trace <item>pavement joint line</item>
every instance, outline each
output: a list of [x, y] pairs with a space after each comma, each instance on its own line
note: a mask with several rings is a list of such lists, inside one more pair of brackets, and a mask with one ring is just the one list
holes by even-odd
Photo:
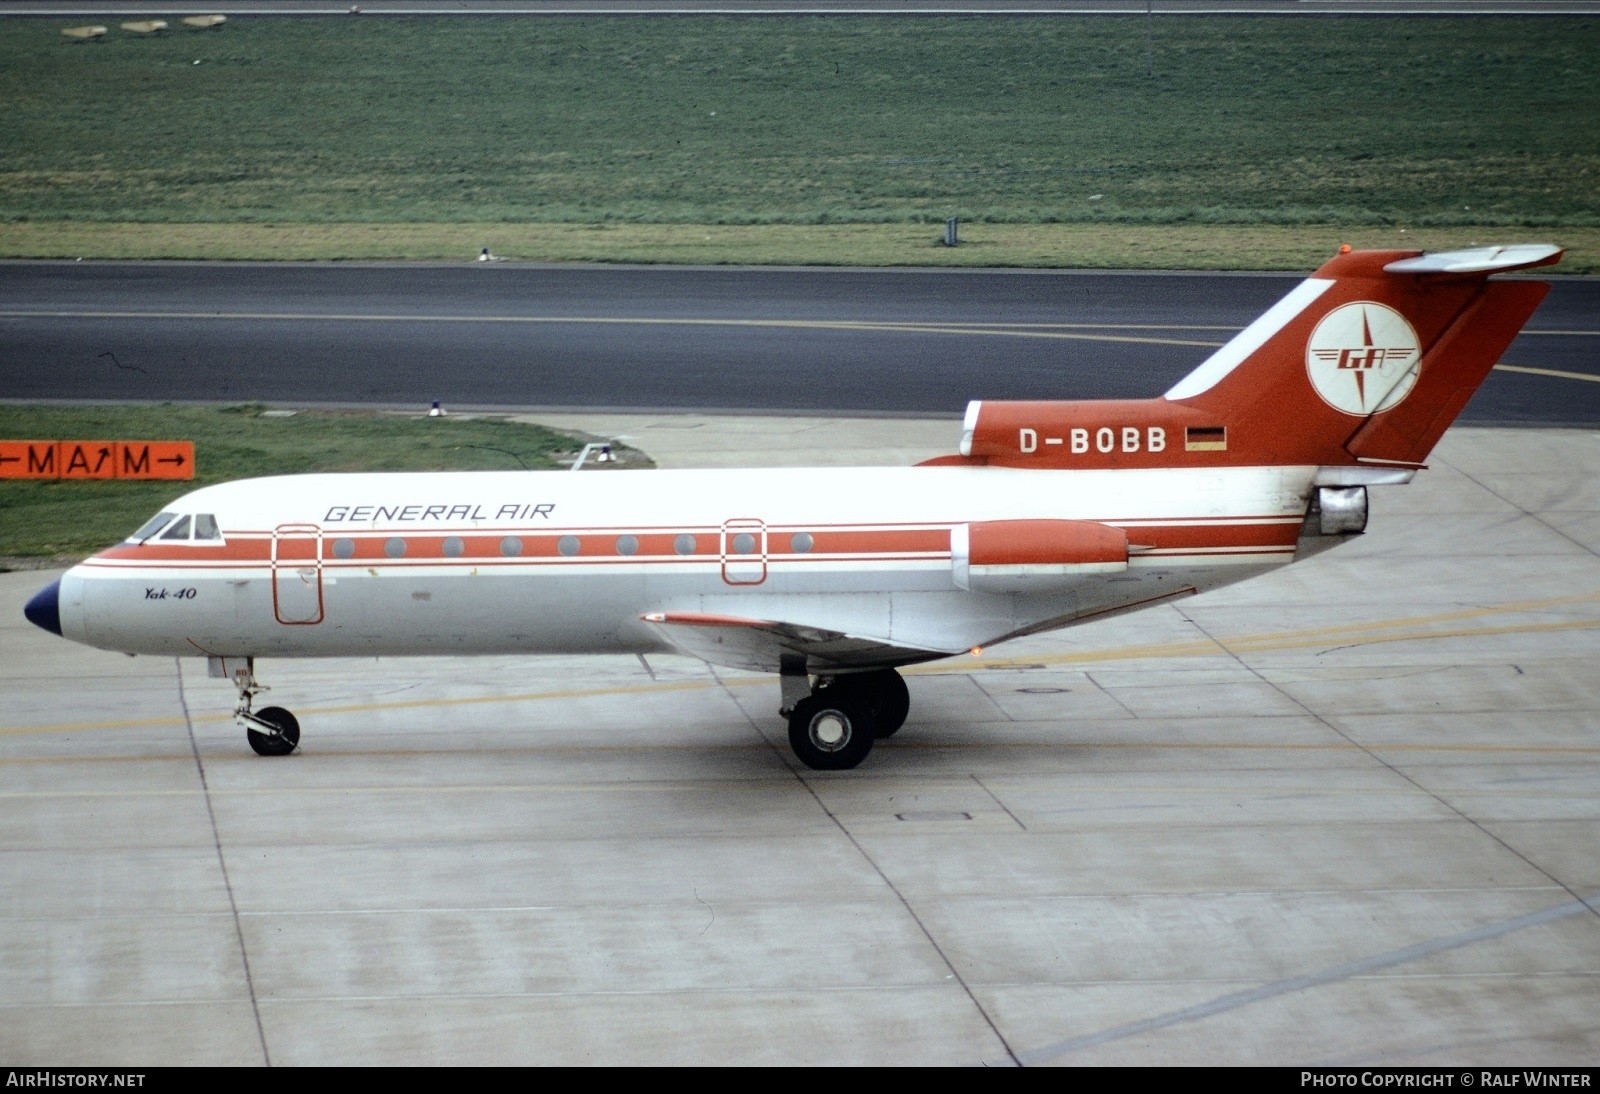
[[983, 684], [980, 677], [977, 673], [960, 674], [969, 681], [978, 694], [980, 702], [986, 703], [989, 708], [994, 712], [995, 720], [1003, 722], [1014, 722], [1015, 720], [996, 698]]
[[[1104, 696], [1117, 706], [1129, 720], [1138, 720], [1139, 716], [1115, 690], [1100, 680], [1094, 672], [1087, 671], [1082, 675], [1090, 683]], [[1222, 651], [1218, 650], [1216, 655], [1221, 655]], [[995, 668], [992, 664], [989, 668]]]
[[1450, 465], [1447, 461], [1440, 461], [1445, 466], [1450, 466], [1475, 486], [1512, 508], [1523, 517], [1530, 519], [1587, 554], [1600, 558], [1600, 551], [1579, 539], [1569, 532], [1551, 523], [1542, 512], [1535, 512], [1516, 502], [1465, 468]]
[[[1557, 597], [1462, 609], [1450, 612], [1375, 621], [1287, 631], [1279, 631], [1253, 636], [1253, 640], [1268, 641], [1283, 638], [1298, 638], [1314, 635], [1332, 636], [1480, 617], [1486, 615], [1536, 611], [1540, 609], [1600, 601], [1600, 589], [1592, 592], [1566, 595]], [[1224, 642], [1213, 638], [1213, 642]]]
[[[302, 994], [278, 993], [262, 1002], [264, 1008], [315, 1003], [391, 1003], [412, 998], [437, 1002], [516, 999], [591, 999], [698, 995], [775, 996], [788, 1000], [796, 996], [903, 992], [909, 990], [946, 990], [946, 982], [919, 980], [880, 984], [848, 983], [796, 987], [787, 985], [757, 986], [731, 985], [620, 989], [534, 990], [519, 992], [398, 992], [390, 994], [342, 994], [338, 993]], [[242, 1001], [206, 995], [186, 998], [152, 1000], [136, 998], [87, 1002], [0, 1003], [0, 1011], [39, 1008], [57, 1010], [101, 1008], [111, 1009], [150, 1006], [221, 1006]]]
[[[906, 676], [952, 676], [1032, 664], [1063, 665], [1117, 661], [1227, 655], [1322, 647], [1333, 636], [1351, 636], [1359, 640], [1343, 643], [1345, 647], [1404, 641], [1600, 629], [1600, 617], [1553, 623], [1380, 634], [1362, 632], [1600, 601], [1600, 591], [1573, 596], [1497, 605], [1435, 615], [1220, 640], [1197, 641], [986, 660], [981, 666], [962, 661], [963, 667], [932, 665], [908, 668]], [[408, 700], [388, 703], [356, 704], [306, 708], [307, 714], [332, 714], [578, 698], [767, 685], [772, 681], [765, 677], [650, 684], [616, 688], [568, 689], [535, 693]], [[180, 724], [181, 718], [164, 716], [142, 719], [0, 728], [0, 737], [65, 732]], [[217, 713], [194, 716], [193, 722], [230, 722], [232, 713]]]
[[[995, 1019], [974, 992], [967, 980], [918, 911], [912, 900], [903, 893], [890, 875], [836, 811], [825, 802], [813, 781], [816, 777], [790, 765], [790, 776], [808, 795], [830, 824], [843, 837], [878, 878], [906, 914], [940, 962], [947, 969], [947, 979], [955, 982], [971, 1007], [982, 1020], [1005, 1054], [1006, 1062], [1020, 1066], [1016, 1053]], [[765, 739], [765, 735], [747, 711], [744, 715], [754, 731]], [[936, 981], [935, 986], [947, 986]]]
[[[744, 717], [751, 730], [778, 756], [786, 771], [787, 779], [804, 791], [832, 828], [842, 836], [879, 879], [888, 892], [909, 917], [928, 945], [947, 970], [947, 980], [954, 980], [1004, 1051], [1009, 1062], [1016, 1065], [1016, 1055], [996, 1021], [973, 992], [967, 981], [913, 905], [857, 836], [819, 794], [814, 781], [818, 777], [801, 770], [779, 744], [774, 743], [753, 716], [730, 693], [728, 697]], [[726, 689], [722, 674], [712, 667], [711, 676]]]
[[1310, 974], [1273, 981], [1253, 988], [1224, 995], [1210, 1001], [1027, 1051], [1018, 1058], [1024, 1066], [1044, 1062], [1085, 1049], [1213, 1016], [1280, 996], [1332, 984], [1496, 938], [1531, 927], [1540, 926], [1586, 912], [1593, 913], [1600, 896], [1598, 892], [1522, 916], [1329, 967]]
[[[727, 791], [727, 784], [670, 782], [554, 784], [536, 783], [464, 783], [448, 785], [359, 785], [246, 787], [210, 790], [210, 797], [263, 798], [280, 796], [466, 794], [505, 793], [509, 794], [702, 793], [712, 786]], [[1159, 795], [1221, 795], [1231, 798], [1383, 797], [1412, 796], [1419, 789], [1414, 783], [1403, 787], [1303, 785], [1299, 784], [1265, 786], [1251, 782], [1241, 784], [1094, 786], [1087, 792], [1112, 797]], [[203, 791], [176, 789], [148, 790], [100, 790], [34, 791], [0, 792], [0, 800], [71, 800], [116, 798], [153, 799], [203, 796]], [[1590, 803], [1594, 795], [1583, 790], [1561, 791], [1543, 787], [1529, 790], [1449, 790], [1456, 795], [1545, 801], [1571, 799]], [[770, 795], [773, 783], [789, 781], [776, 773], [769, 778], [741, 780], [741, 789]], [[846, 811], [837, 815], [856, 818], [890, 816], [885, 814]], [[1011, 783], [1002, 778], [993, 780], [1004, 788], [1026, 790], [1028, 785]], [[864, 779], [851, 782], [852, 786], [877, 785]], [[1313, 772], [1326, 780], [1330, 773], [1320, 770]], [[936, 749], [941, 746], [920, 745], [919, 750]], [[1045, 809], [1044, 814], [1063, 812], [1057, 809]], [[832, 812], [828, 819], [838, 821]]]
[[[896, 742], [896, 750], [939, 751], [980, 748], [986, 751], [1031, 750], [1116, 752], [1121, 751], [1231, 751], [1276, 753], [1402, 752], [1431, 754], [1567, 756], [1600, 755], [1600, 746], [1558, 745], [1481, 745], [1398, 742], [1375, 744], [1241, 741], [1233, 742], [1174, 742], [1097, 740], [1061, 741], [1040, 739], [1024, 741]], [[523, 749], [495, 749], [496, 754], [523, 755], [546, 755], [553, 753], [725, 752], [770, 747], [763, 745], [658, 745], [565, 747], [550, 749], [533, 746]], [[141, 755], [104, 756], [40, 756], [0, 758], [0, 768], [31, 765], [170, 762], [188, 757]], [[433, 749], [334, 750], [318, 749], [315, 756], [327, 759], [364, 759], [429, 758], [460, 756], [466, 749]], [[0, 791], [0, 799], [94, 796], [121, 792], [64, 791], [60, 792]], [[1545, 797], [1549, 792], [1496, 791], [1498, 795]], [[255, 763], [252, 757], [212, 756], [213, 761], [237, 760]], [[753, 776], [743, 781], [755, 786], [771, 780], [766, 776]], [[217, 790], [219, 794], [249, 793], [245, 790]], [[179, 794], [183, 791], [150, 791], [151, 794]], [[648, 789], [657, 784], [639, 784], [639, 789]]]
[[[521, 914], [529, 912], [555, 912], [616, 907], [604, 898], [545, 904], [517, 905], [431, 905], [417, 908], [370, 906], [366, 907], [282, 908], [240, 912], [246, 918], [452, 914]], [[1566, 895], [1558, 885], [1511, 885], [1489, 889], [1457, 886], [1406, 887], [1396, 886], [1295, 890], [1296, 895], [1373, 899], [1396, 897]], [[227, 912], [186, 910], [140, 911], [59, 915], [43, 912], [0, 916], [0, 922], [81, 920], [110, 921], [155, 918], [174, 920], [222, 918]], [[1151, 889], [1115, 894], [1157, 899], [1234, 898], [1282, 898], [1288, 890], [1268, 888], [1203, 888], [1178, 891]], [[723, 900], [723, 906], [744, 910], [793, 907], [794, 898], [780, 898]], [[1041, 899], [1059, 902], [1099, 902], [1109, 894], [1086, 891], [1065, 890], [1041, 894]], [[630, 906], [661, 911], [693, 911], [686, 902], [675, 900], [648, 900]], [[837, 906], [882, 904], [883, 897], [864, 894], [833, 898], [828, 902]], [[1585, 969], [1549, 970], [1541, 975], [1587, 978], [1600, 977], [1600, 971]], [[951, 894], [947, 899], [986, 901], [993, 898], [980, 890]], [[1472, 976], [1523, 975], [1514, 973], [1469, 972], [1443, 974]], [[1237, 982], [1237, 977], [1216, 977], [1218, 982]], [[34, 1005], [30, 1003], [0, 1004], [0, 1008]], [[924, 895], [935, 898], [942, 893], [930, 889]], [[1117, 981], [1082, 981], [1113, 984]]]
[[239, 913], [239, 907], [228, 866], [202, 754], [195, 735], [185, 692], [182, 659], [174, 657], [176, 691], [179, 704], [182, 711], [192, 758], [205, 802], [217, 862], [225, 889], [244, 976], [264, 1063], [268, 1068], [272, 1065], [251, 968], [248, 950]]
[[[1271, 652], [1283, 650], [1323, 648], [1328, 639], [1319, 637], [1301, 641], [1229, 640], [1220, 645], [1203, 642], [1182, 645], [1138, 647], [1118, 651], [1084, 652], [1007, 659], [1020, 664], [1043, 664], [1048, 665], [1089, 664], [1107, 661], [1176, 658], [1197, 656]], [[1446, 631], [1425, 631], [1357, 636], [1337, 647], [1343, 649], [1386, 643], [1448, 638], [1474, 637], [1600, 628], [1600, 619], [1547, 624], [1511, 625], [1500, 627], [1465, 628]], [[950, 669], [926, 668], [914, 675], [928, 676], [956, 674]], [[1010, 668], [1006, 660], [989, 662], [988, 669]]]
[[1021, 831], [1028, 831], [1027, 826], [994, 792], [977, 774], [973, 773], [969, 776], [972, 782], [978, 786], [1017, 826]]
[[[1576, 901], [1578, 910], [1595, 911], [1577, 890], [1563, 882], [1529, 854], [1489, 827], [1481, 817], [1469, 812], [1461, 802], [1484, 798], [1486, 792], [1462, 788], [1442, 788], [1425, 784], [1422, 778], [1392, 753], [1373, 749], [1322, 713], [1314, 709], [1282, 684], [1271, 679], [1260, 669], [1247, 663], [1242, 655], [1234, 653], [1236, 663], [1250, 671], [1261, 681], [1339, 737], [1359, 746], [1365, 755], [1411, 788], [1450, 812], [1481, 835], [1569, 894]], [[1205, 627], [1180, 607], [1177, 611], [1205, 634]], [[1388, 641], [1396, 636], [1388, 635], [1378, 641]], [[1530, 516], [1520, 505], [1515, 507]], [[1559, 625], [1545, 625], [1553, 630]], [[1588, 800], [1591, 795], [1583, 794], [1583, 799]], [[1469, 481], [1478, 481], [1468, 474]]]
[[[1293, 694], [1281, 683], [1268, 678], [1261, 669], [1247, 663], [1240, 651], [1229, 651], [1235, 662], [1280, 696], [1341, 739], [1356, 747], [1360, 753], [1406, 784], [1405, 796], [1409, 797], [1411, 793], [1420, 792], [1474, 827], [1544, 875], [1553, 883], [1560, 884], [1555, 879], [1492, 833], [1454, 804], [1445, 800], [1441, 792], [1424, 786], [1408, 772], [1400, 769], [1394, 761], [1386, 755], [1380, 755], [1364, 742], [1358, 740], [1348, 731], [1311, 708], [1298, 696]], [[1180, 606], [1177, 613], [1208, 638], [1212, 637], [1201, 622], [1195, 619]]]
[[[947, 986], [941, 982], [920, 980], [878, 984], [846, 983], [797, 986], [759, 986], [727, 985], [623, 989], [537, 990], [518, 992], [426, 992], [343, 994], [339, 993], [295, 994], [281, 993], [263, 1001], [263, 1008], [301, 1006], [309, 1004], [393, 1003], [413, 998], [439, 1004], [496, 1000], [574, 1000], [697, 996], [701, 995], [792, 998], [840, 995], [884, 994], [940, 990]], [[63, 1011], [154, 1006], [167, 1007], [219, 1007], [240, 1001], [199, 995], [190, 998], [113, 1000], [85, 1002], [0, 1003], [0, 1011], [37, 1009]], [[1489, 973], [1435, 973], [1361, 977], [1370, 980], [1449, 980], [1472, 981], [1503, 979], [1509, 974]], [[1136, 981], [1141, 986], [1171, 985], [1176, 986], [1237, 984], [1241, 978], [1206, 977], [1188, 980], [1156, 979]], [[1517, 975], [1542, 979], [1593, 979], [1595, 974], [1579, 972], [1543, 972]], [[1037, 986], [1037, 981], [1019, 980], [984, 981], [985, 990]], [[1083, 980], [1070, 982], [1074, 986], [1127, 985], [1128, 981]], [[1451, 1066], [1447, 1071], [1462, 1070]]]

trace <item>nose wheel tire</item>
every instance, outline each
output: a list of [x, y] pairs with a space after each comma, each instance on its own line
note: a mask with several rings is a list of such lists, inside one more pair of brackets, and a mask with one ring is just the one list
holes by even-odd
[[294, 752], [300, 738], [300, 730], [297, 720], [288, 710], [278, 707], [268, 707], [256, 712], [253, 717], [274, 726], [274, 732], [270, 733], [253, 728], [247, 728], [247, 739], [252, 749], [261, 756], [282, 756]]
[[851, 695], [827, 694], [833, 689], [826, 689], [796, 703], [789, 717], [789, 737], [792, 750], [802, 763], [815, 770], [846, 770], [856, 767], [870, 752], [876, 738], [870, 706]]

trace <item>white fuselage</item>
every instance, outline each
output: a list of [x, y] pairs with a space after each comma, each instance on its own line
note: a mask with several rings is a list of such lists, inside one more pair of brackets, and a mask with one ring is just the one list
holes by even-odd
[[[840, 631], [938, 655], [1239, 580], [1292, 560], [1317, 468], [1295, 467], [1051, 471], [956, 467], [313, 475], [240, 481], [196, 490], [168, 507], [175, 513], [214, 515], [220, 539], [121, 544], [73, 568], [60, 583], [62, 635], [98, 647], [134, 653], [232, 657], [547, 652], [648, 652], [669, 648], [641, 617], [660, 612], [720, 613]], [[960, 586], [953, 572], [952, 531], [967, 523], [1033, 519], [1093, 521], [1125, 529], [1131, 546], [1125, 573], [1048, 578], [995, 592]]]

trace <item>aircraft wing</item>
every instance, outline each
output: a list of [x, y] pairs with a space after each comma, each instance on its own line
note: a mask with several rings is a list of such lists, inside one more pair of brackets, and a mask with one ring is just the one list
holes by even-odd
[[679, 652], [718, 665], [760, 672], [822, 673], [850, 669], [868, 669], [910, 664], [948, 656], [956, 651], [927, 649], [895, 644], [886, 640], [787, 622], [699, 612], [655, 612], [641, 617], [667, 644]]

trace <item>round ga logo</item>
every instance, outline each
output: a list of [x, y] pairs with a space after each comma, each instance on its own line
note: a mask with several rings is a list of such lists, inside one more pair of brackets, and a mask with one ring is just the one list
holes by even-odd
[[1347, 414], [1364, 416], [1394, 407], [1408, 395], [1417, 380], [1420, 344], [1414, 329], [1400, 313], [1385, 305], [1373, 302], [1354, 302], [1334, 309], [1319, 322], [1306, 345], [1306, 364], [1309, 377], [1320, 398], [1336, 409]]

